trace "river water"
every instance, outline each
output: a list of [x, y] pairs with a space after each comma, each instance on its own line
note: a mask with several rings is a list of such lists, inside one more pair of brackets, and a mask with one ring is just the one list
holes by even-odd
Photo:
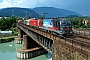
[[[0, 44], [0, 60], [21, 60], [23, 59], [18, 59], [16, 56], [17, 49], [20, 48], [21, 48], [22, 45], [20, 44], [16, 44], [12, 41], [13, 42], [4, 43]], [[29, 60], [51, 60], [52, 55], [49, 53], [47, 54], [45, 54], [31, 59], [26, 59]]]

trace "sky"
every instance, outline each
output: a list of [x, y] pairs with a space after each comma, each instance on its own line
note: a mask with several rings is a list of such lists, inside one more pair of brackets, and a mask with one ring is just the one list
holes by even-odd
[[42, 7], [46, 7], [44, 6], [49, 7], [53, 7], [57, 8], [64, 9], [76, 12], [84, 16], [90, 16], [90, 0], [0, 0], [0, 8], [14, 7], [20, 7], [25, 8], [29, 8]]

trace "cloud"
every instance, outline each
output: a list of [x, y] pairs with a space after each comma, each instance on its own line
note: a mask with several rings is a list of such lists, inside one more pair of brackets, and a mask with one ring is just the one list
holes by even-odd
[[0, 3], [0, 7], [3, 8], [10, 6], [11, 6], [10, 3], [11, 2], [8, 2], [5, 0], [2, 1], [4, 2]]
[[0, 2], [0, 8], [13, 7], [17, 7], [30, 8], [38, 7], [50, 5], [49, 1], [47, 0], [2, 0], [4, 1]]
[[21, 1], [23, 0], [3, 0], [0, 4], [0, 8], [13, 7], [17, 6], [18, 7], [17, 5], [23, 2]]
[[78, 2], [82, 2], [83, 4], [84, 1], [79, 0], [81, 1], [72, 0], [66, 1], [68, 0], [57, 0], [59, 1], [55, 0], [3, 0], [0, 4], [0, 8], [5, 7], [18, 7], [31, 8], [45, 6], [56, 7], [64, 9], [66, 8], [69, 9], [73, 9], [73, 6], [78, 7], [76, 6], [83, 5]]
[[[47, 3], [47, 0], [46, 0], [22, 0], [24, 1], [20, 4], [18, 4], [19, 6], [27, 8], [32, 8], [40, 6], [38, 7], [40, 7], [44, 5], [46, 1]], [[47, 5], [47, 4], [46, 3], [46, 5]]]
[[[79, 0], [77, 1], [77, 0], [58, 0], [58, 1], [57, 0], [0, 0], [0, 8], [6, 8], [6, 7], [22, 7], [22, 8], [35, 8], [35, 7], [42, 7], [42, 6], [47, 6], [47, 7], [56, 7], [56, 8], [67, 9], [68, 10], [74, 11], [78, 13], [83, 14], [84, 13], [85, 15], [87, 13], [90, 15], [90, 11], [89, 10], [90, 10], [90, 8], [88, 8], [90, 6], [90, 3], [89, 2], [90, 2], [90, 0]], [[85, 12], [83, 12], [84, 10]], [[81, 11], [81, 12], [80, 12]], [[83, 13], [82, 12], [83, 12]]]

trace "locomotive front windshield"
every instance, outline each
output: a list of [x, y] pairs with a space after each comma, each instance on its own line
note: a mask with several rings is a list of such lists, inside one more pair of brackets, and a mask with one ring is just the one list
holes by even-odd
[[71, 26], [71, 22], [68, 20], [62, 20], [61, 23], [62, 26]]

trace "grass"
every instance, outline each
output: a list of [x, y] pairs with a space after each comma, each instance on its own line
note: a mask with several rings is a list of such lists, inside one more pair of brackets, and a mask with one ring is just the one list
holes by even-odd
[[13, 40], [14, 40], [14, 38], [18, 37], [16, 36], [6, 36], [4, 37], [0, 36], [0, 43], [4, 43], [9, 42]]

